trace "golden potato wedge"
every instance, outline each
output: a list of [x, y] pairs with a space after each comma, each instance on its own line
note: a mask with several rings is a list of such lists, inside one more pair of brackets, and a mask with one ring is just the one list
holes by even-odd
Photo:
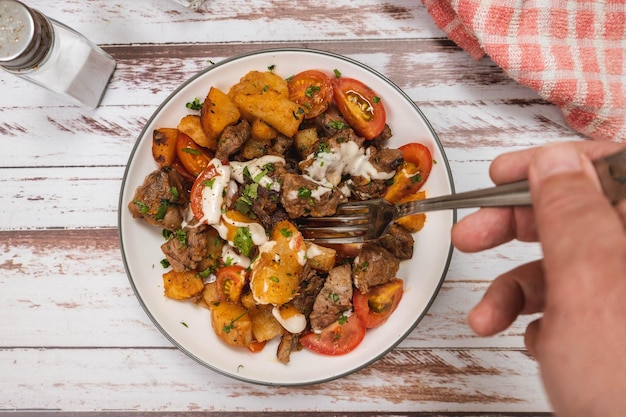
[[179, 131], [192, 138], [193, 141], [200, 146], [207, 148], [214, 151], [217, 147], [217, 140], [209, 138], [205, 133], [202, 127], [201, 120], [199, 115], [185, 115], [180, 121], [177, 127]]
[[272, 244], [264, 245], [267, 250], [262, 250], [252, 266], [252, 272], [249, 285], [255, 300], [259, 304], [267, 304], [282, 305], [293, 299], [298, 293], [305, 257], [306, 249], [303, 237], [294, 225], [287, 219], [274, 224], [271, 237]]
[[227, 95], [215, 87], [211, 87], [203, 104], [200, 115], [201, 125], [207, 137], [216, 143], [219, 137], [227, 126], [233, 125], [237, 123], [241, 116], [239, 111]]
[[273, 305], [265, 305], [263, 306], [259, 306], [255, 309], [250, 311], [250, 317], [252, 324], [252, 331], [256, 340], [260, 342], [270, 340], [284, 333], [285, 331], [281, 325], [272, 314]]
[[245, 76], [240, 79], [239, 83], [233, 85], [229, 91], [228, 95], [233, 99], [234, 95], [240, 94], [251, 95], [262, 94], [271, 91], [277, 93], [281, 96], [287, 98], [289, 97], [289, 93], [287, 81], [274, 73], [267, 71], [263, 72], [257, 71], [250, 71]]
[[316, 150], [319, 144], [319, 140], [317, 130], [315, 127], [300, 130], [295, 134], [294, 139], [294, 145], [301, 159], [306, 159], [305, 158]]
[[212, 326], [217, 336], [225, 342], [231, 345], [244, 347], [253, 342], [252, 323], [246, 308], [242, 305], [228, 302], [221, 302], [211, 307], [211, 320]]
[[260, 141], [269, 142], [275, 139], [278, 134], [276, 130], [263, 121], [257, 118], [252, 121], [251, 128], [251, 138]]
[[290, 137], [294, 136], [303, 120], [305, 112], [299, 105], [273, 91], [268, 91], [262, 94], [249, 95], [237, 94], [233, 97], [233, 101], [240, 110], [242, 114], [248, 114], [263, 121], [284, 135]]
[[202, 292], [202, 297], [207, 306], [211, 308], [218, 304], [219, 304], [219, 294], [217, 288], [217, 283], [214, 281], [209, 283], [205, 284]]
[[183, 271], [181, 272], [173, 270], [163, 274], [164, 292], [167, 297], [177, 300], [184, 300], [201, 293], [204, 288], [203, 281], [194, 271]]
[[178, 131], [176, 128], [160, 128], [153, 131], [152, 152], [153, 158], [160, 167], [172, 165], [176, 157], [176, 146]]
[[319, 271], [325, 272], [329, 272], [334, 266], [336, 261], [336, 250], [334, 249], [318, 245], [308, 241], [306, 242], [307, 252], [307, 261], [311, 267]]

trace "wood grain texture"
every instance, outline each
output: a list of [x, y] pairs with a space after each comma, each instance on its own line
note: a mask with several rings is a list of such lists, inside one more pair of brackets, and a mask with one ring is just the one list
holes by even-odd
[[40, 88], [0, 71], [0, 242], [0, 413], [22, 417], [43, 416], [97, 417], [122, 416], [305, 416], [546, 417], [550, 408], [538, 378], [537, 365], [524, 349], [522, 333], [533, 316], [522, 318], [509, 329], [492, 338], [479, 338], [466, 327], [466, 313], [482, 296], [493, 277], [542, 255], [537, 245], [514, 242], [477, 255], [455, 252], [439, 295], [420, 325], [394, 350], [370, 366], [339, 380], [307, 387], [266, 387], [239, 382], [204, 368], [175, 348], [156, 328], [136, 298], [125, 272], [117, 232], [119, 190], [129, 155], [147, 120], [167, 96], [192, 75], [229, 57], [261, 49], [287, 47], [319, 49], [349, 56], [380, 72], [405, 91], [427, 117], [445, 148], [457, 190], [468, 190], [489, 185], [488, 166], [493, 157], [505, 151], [557, 141], [583, 139], [566, 126], [558, 109], [509, 79], [488, 57], [476, 62], [443, 35], [417, 0], [341, 0], [323, 3], [307, 0], [208, 0], [197, 13], [168, 0], [113, 1], [109, 0], [28, 0], [28, 4], [81, 31], [115, 57], [118, 64], [101, 107], [92, 111], [68, 105]]

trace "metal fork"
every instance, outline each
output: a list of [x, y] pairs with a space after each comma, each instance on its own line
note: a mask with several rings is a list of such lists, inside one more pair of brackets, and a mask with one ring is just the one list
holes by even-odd
[[[451, 209], [482, 207], [530, 205], [532, 203], [527, 180], [516, 182], [483, 189], [438, 197], [424, 199], [397, 205], [391, 204], [383, 199], [377, 199], [345, 203], [338, 206], [336, 214], [328, 217], [310, 217], [297, 219], [297, 224], [305, 239], [313, 240], [318, 243], [362, 243], [375, 240], [382, 236], [395, 221], [402, 217], [424, 212]], [[594, 165], [606, 196], [614, 204], [626, 197], [626, 149], [594, 161]]]

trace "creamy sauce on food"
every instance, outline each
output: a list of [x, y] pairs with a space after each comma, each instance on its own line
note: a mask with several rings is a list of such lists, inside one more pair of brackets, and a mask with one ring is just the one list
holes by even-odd
[[205, 222], [210, 225], [218, 224], [221, 218], [225, 191], [229, 185], [231, 174], [231, 169], [229, 165], [223, 165], [220, 160], [215, 158], [210, 162], [215, 168], [217, 175], [210, 181], [212, 181], [211, 185], [204, 186], [202, 193], [202, 198], [201, 202], [203, 217], [199, 223]]
[[319, 152], [308, 156], [307, 161], [313, 160], [305, 170], [306, 175], [314, 180], [319, 181], [326, 180], [336, 187], [341, 181], [342, 176], [346, 174], [363, 177], [369, 180], [384, 180], [392, 178], [395, 174], [395, 171], [389, 172], [378, 171], [369, 160], [370, 156], [370, 151], [360, 147], [353, 141], [348, 141], [340, 144], [338, 148], [334, 148], [326, 152]]
[[243, 162], [238, 162], [234, 161], [230, 162], [232, 169], [232, 176], [238, 183], [242, 184], [245, 180], [245, 176], [244, 172], [246, 168], [254, 182], [265, 188], [275, 191], [280, 191], [280, 184], [264, 173], [265, 168], [264, 167], [269, 164], [281, 163], [284, 164], [285, 162], [284, 158], [272, 155], [266, 155], [258, 158]]

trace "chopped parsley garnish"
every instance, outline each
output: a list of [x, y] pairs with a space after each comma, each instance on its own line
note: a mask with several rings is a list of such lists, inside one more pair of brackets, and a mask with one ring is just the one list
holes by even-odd
[[238, 227], [233, 240], [234, 245], [238, 249], [241, 254], [248, 257], [254, 245], [250, 231], [250, 227], [246, 226], [244, 227]]
[[216, 178], [212, 178], [207, 180], [206, 180], [202, 182], [202, 185], [206, 187], [213, 188], [213, 186], [216, 180]]
[[186, 108], [193, 110], [201, 110], [202, 108], [203, 103], [201, 103], [197, 97], [191, 102], [187, 102], [186, 104]]
[[311, 190], [303, 186], [298, 189], [297, 194], [298, 198], [307, 198], [311, 197], [312, 193]]
[[347, 129], [349, 126], [344, 122], [340, 120], [332, 120], [327, 123], [327, 127], [332, 128], [330, 129], [340, 130]]
[[306, 97], [311, 98], [313, 98], [314, 94], [318, 92], [320, 92], [321, 88], [320, 87], [315, 85], [310, 85], [312, 86], [307, 87], [305, 91], [305, 93]]
[[137, 200], [134, 200], [134, 204], [136, 204], [139, 208], [141, 213], [144, 214], [148, 212], [149, 210], [149, 206], [141, 201]]
[[336, 78], [340, 78], [342, 74], [341, 73], [338, 69], [334, 69], [333, 72]]
[[282, 228], [281, 227], [280, 232], [284, 237], [289, 238], [293, 235], [293, 233], [290, 229], [286, 228]]
[[167, 212], [169, 205], [169, 201], [167, 200], [162, 200], [158, 207], [157, 212], [155, 218], [157, 220], [163, 220]]
[[278, 283], [280, 282], [279, 278], [275, 276], [272, 276], [268, 279], [271, 280], [273, 282]]
[[160, 262], [161, 265], [164, 269], [169, 267], [170, 266], [170, 262], [166, 259], [162, 259]]
[[373, 101], [376, 104], [380, 102], [381, 101], [380, 97], [376, 96], [374, 96]]
[[182, 152], [187, 153], [193, 155], [200, 155], [201, 153], [199, 150], [188, 147], [185, 147], [181, 148], [181, 150]]

